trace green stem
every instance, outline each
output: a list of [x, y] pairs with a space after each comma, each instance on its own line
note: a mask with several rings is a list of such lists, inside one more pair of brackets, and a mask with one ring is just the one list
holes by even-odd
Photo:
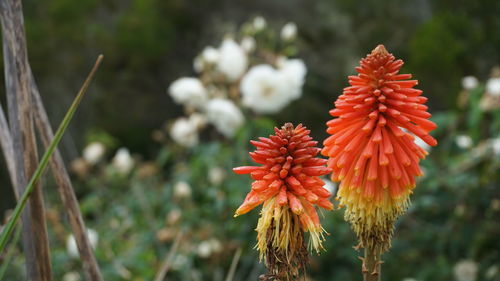
[[0, 253], [4, 251], [6, 245], [19, 219], [21, 214], [25, 207], [30, 195], [34, 189], [37, 182], [43, 173], [47, 165], [50, 158], [55, 150], [68, 126], [86, 91], [103, 58], [101, 54], [97, 59], [95, 64], [74, 100], [55, 134], [54, 138], [45, 152], [38, 166], [30, 180], [25, 190], [15, 208], [13, 213], [6, 226], [2, 232], [0, 238]]
[[12, 245], [6, 254], [4, 260], [0, 269], [0, 280], [3, 280], [3, 278], [5, 274], [13, 256], [14, 255], [17, 243], [20, 238], [22, 228], [18, 227], [14, 235], [13, 242], [12, 240]]

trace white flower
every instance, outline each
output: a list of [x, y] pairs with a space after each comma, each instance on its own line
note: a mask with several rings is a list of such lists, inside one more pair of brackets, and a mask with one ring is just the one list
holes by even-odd
[[418, 137], [415, 137], [414, 143], [426, 151], [429, 152], [431, 151], [432, 147], [429, 145], [424, 141]]
[[101, 160], [104, 155], [105, 151], [105, 147], [102, 143], [98, 142], [92, 142], [85, 147], [83, 151], [83, 157], [87, 162], [91, 164], [95, 164]]
[[216, 98], [209, 101], [206, 108], [206, 112], [208, 120], [215, 126], [218, 131], [227, 137], [232, 137], [236, 132], [244, 123], [244, 117], [242, 113], [238, 107], [231, 101], [227, 99], [220, 98]]
[[491, 279], [495, 278], [495, 275], [496, 277], [498, 273], [498, 269], [497, 265], [493, 265], [489, 267], [486, 271], [485, 276], [487, 279]]
[[254, 38], [250, 36], [246, 36], [242, 39], [241, 43], [241, 47], [248, 53], [249, 53], [255, 50], [256, 44], [256, 42]]
[[287, 82], [286, 76], [273, 68], [269, 65], [258, 65], [251, 68], [247, 74], [243, 78], [240, 86], [243, 104], [258, 113], [273, 113], [277, 112], [286, 106], [291, 100], [290, 86]]
[[134, 162], [132, 158], [128, 149], [126, 148], [119, 148], [112, 161], [112, 163], [115, 168], [119, 173], [123, 174], [127, 174], [133, 168], [134, 164]]
[[200, 243], [197, 248], [197, 253], [200, 257], [204, 258], [208, 258], [212, 253], [212, 249], [211, 244], [209, 241], [204, 241]]
[[180, 145], [186, 147], [192, 147], [197, 145], [199, 140], [197, 128], [195, 120], [190, 120], [184, 117], [176, 120], [170, 129], [170, 135], [173, 140]]
[[81, 279], [81, 278], [78, 272], [72, 271], [67, 273], [62, 277], [62, 281], [80, 281]]
[[306, 67], [303, 61], [299, 59], [285, 59], [283, 58], [278, 60], [278, 64], [279, 70], [284, 76], [289, 86], [289, 93], [292, 99], [296, 99], [300, 97], [302, 92], [302, 87], [305, 81], [305, 78], [307, 71]]
[[211, 247], [211, 251], [214, 253], [217, 253], [221, 251], [222, 250], [222, 246], [221, 242], [217, 239], [216, 238], [212, 238], [207, 241], [209, 242]]
[[198, 245], [197, 249], [197, 253], [200, 257], [205, 258], [209, 258], [212, 254], [220, 252], [222, 249], [222, 245], [219, 240], [215, 239], [216, 238], [211, 238], [211, 239], [203, 241]]
[[211, 167], [209, 170], [208, 174], [208, 178], [210, 183], [215, 185], [219, 185], [224, 180], [225, 176], [225, 172], [222, 168], [218, 167]]
[[218, 52], [220, 51], [215, 48], [211, 46], [207, 46], [209, 47], [205, 47], [203, 51], [201, 56], [203, 61], [208, 64], [213, 64], [217, 63], [220, 53]]
[[493, 150], [493, 152], [495, 156], [500, 156], [500, 137], [498, 137], [491, 140], [491, 146]]
[[280, 34], [282, 39], [286, 41], [289, 41], [294, 40], [297, 34], [297, 27], [295, 23], [291, 22], [285, 24], [282, 29]]
[[325, 182], [324, 188], [329, 191], [332, 195], [335, 195], [338, 185], [334, 182], [330, 180], [326, 179], [322, 180]]
[[462, 79], [462, 87], [466, 90], [470, 90], [475, 89], [478, 85], [478, 81], [476, 77], [472, 76], [467, 76]]
[[174, 186], [174, 188], [173, 193], [174, 197], [181, 199], [190, 197], [192, 192], [191, 189], [190, 185], [187, 182], [183, 181], [178, 181]]
[[178, 79], [171, 84], [168, 90], [170, 95], [176, 103], [189, 106], [192, 106], [196, 108], [201, 108], [206, 102], [208, 98], [206, 90], [200, 80], [196, 78], [185, 77]]
[[259, 31], [263, 30], [266, 26], [267, 24], [266, 20], [262, 17], [260, 16], [256, 16], [258, 17], [255, 17], [252, 24], [255, 31]]
[[456, 135], [455, 141], [458, 147], [464, 149], [470, 148], [471, 147], [473, 143], [471, 137], [467, 135], [458, 135], [457, 137]]
[[500, 78], [491, 78], [487, 81], [486, 88], [486, 92], [491, 95], [494, 96], [500, 96]]
[[219, 53], [219, 57], [217, 65], [218, 70], [230, 81], [235, 81], [241, 77], [247, 68], [248, 60], [245, 52], [243, 48], [236, 43], [233, 39], [227, 38], [222, 42]]
[[417, 281], [417, 279], [413, 278], [405, 278], [401, 281]]
[[[75, 258], [79, 258], [79, 253], [77, 245], [75, 238], [73, 234], [72, 234], [67, 237], [66, 241], [66, 245], [67, 251], [69, 256]], [[87, 230], [87, 234], [90, 244], [93, 249], [97, 246], [98, 240], [98, 234], [95, 230], [88, 228]]]
[[454, 266], [453, 270], [455, 278], [456, 281], [475, 281], [477, 277], [478, 267], [476, 263], [474, 261], [470, 260], [463, 260], [459, 262]]

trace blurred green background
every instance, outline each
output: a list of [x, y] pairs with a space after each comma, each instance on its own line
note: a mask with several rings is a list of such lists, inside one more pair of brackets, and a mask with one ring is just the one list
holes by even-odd
[[[169, 0], [59, 0], [43, 1], [23, 0], [30, 62], [54, 127], [60, 121], [98, 53], [105, 54], [104, 63], [61, 145], [65, 161], [73, 167], [75, 185], [88, 226], [97, 231], [99, 238], [96, 250], [106, 280], [152, 280], [179, 229], [184, 229], [183, 242], [174, 267], [168, 274], [170, 280], [224, 280], [234, 253], [240, 246], [244, 251], [234, 280], [255, 280], [265, 270], [257, 262], [257, 252], [252, 250], [257, 211], [234, 220], [231, 215], [251, 186], [248, 178], [231, 174], [232, 167], [249, 163], [249, 139], [270, 135], [273, 127], [285, 122], [302, 123], [312, 130], [312, 136], [320, 141], [326, 137], [325, 126], [333, 102], [347, 84], [347, 75], [352, 75], [359, 60], [381, 43], [397, 57], [406, 61], [401, 73], [412, 73], [427, 98], [429, 109], [440, 128], [434, 134], [440, 143], [421, 164], [427, 170], [412, 198], [413, 203], [408, 212], [398, 223], [392, 251], [384, 256], [383, 280], [499, 280], [500, 252], [500, 157], [493, 146], [500, 136], [500, 109], [481, 110], [480, 104], [493, 68], [500, 64], [500, 0], [467, 1], [421, 0], [356, 1], [344, 0], [293, 1]], [[153, 140], [154, 132], [165, 131], [164, 126], [183, 114], [183, 107], [174, 103], [166, 91], [171, 82], [182, 76], [194, 76], [193, 59], [208, 45], [218, 46], [225, 34], [238, 32], [240, 26], [258, 16], [265, 18], [269, 29], [278, 31], [287, 22], [295, 22], [298, 28], [295, 53], [308, 67], [302, 96], [277, 114], [250, 117], [233, 139], [226, 139], [210, 128], [202, 134], [200, 144], [186, 150], [162, 135], [160, 142]], [[330, 234], [326, 244], [327, 252], [314, 256], [309, 273], [311, 280], [361, 280], [360, 263], [352, 247], [356, 244], [354, 235], [342, 218], [342, 209], [324, 215], [324, 227]], [[55, 280], [76, 281], [82, 271], [77, 259], [69, 258], [65, 239], [69, 228], [50, 176], [45, 185]], [[97, 165], [79, 170], [74, 160], [81, 156], [83, 148], [92, 141], [99, 141], [106, 146], [106, 157]], [[127, 147], [132, 153], [134, 168], [123, 176], [112, 167], [111, 158], [119, 147]], [[2, 157], [1, 182], [1, 209], [13, 208], [7, 172]], [[24, 280], [23, 257], [17, 251], [6, 280]], [[180, 181], [189, 184], [190, 195], [177, 198], [172, 190]], [[469, 75], [476, 76], [481, 83], [466, 91], [462, 88], [461, 79]], [[469, 136], [470, 145], [460, 146], [459, 137]], [[209, 173], [219, 173], [219, 180], [209, 180]]]

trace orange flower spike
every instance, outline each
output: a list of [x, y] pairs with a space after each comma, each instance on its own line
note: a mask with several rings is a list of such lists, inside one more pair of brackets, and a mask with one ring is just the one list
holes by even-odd
[[389, 248], [395, 219], [405, 211], [409, 202], [409, 196], [415, 186], [415, 177], [422, 174], [417, 163], [426, 156], [427, 152], [414, 143], [414, 136], [418, 137], [431, 146], [435, 146], [438, 142], [428, 133], [438, 126], [428, 119], [432, 116], [427, 111], [426, 98], [421, 96], [422, 91], [412, 88], [418, 84], [418, 80], [411, 80], [411, 74], [397, 74], [404, 63], [388, 53], [383, 45], [379, 45], [368, 55], [360, 61], [360, 66], [356, 68], [358, 75], [348, 77], [351, 86], [347, 87], [335, 102], [335, 108], [330, 111], [331, 115], [337, 118], [327, 122], [327, 132], [331, 135], [324, 142], [322, 154], [329, 157], [328, 166], [333, 169], [332, 180], [341, 182], [337, 196], [341, 204], [347, 207], [345, 217], [352, 224], [363, 247], [376, 247], [382, 252]]
[[332, 169], [325, 166], [328, 160], [316, 158], [321, 149], [316, 147], [317, 143], [309, 135], [310, 131], [300, 124], [295, 127], [290, 123], [286, 123], [281, 129], [275, 128], [275, 135], [250, 142], [258, 149], [249, 153], [251, 158], [261, 166], [243, 166], [232, 169], [237, 174], [250, 174], [253, 179], [252, 188], [242, 204], [235, 212], [235, 217], [248, 212], [259, 205], [263, 204], [261, 215], [256, 229], [258, 238], [257, 248], [259, 249], [261, 259], [265, 259], [270, 273], [280, 277], [284, 280], [295, 280], [301, 270], [305, 267], [307, 252], [304, 241], [304, 232], [310, 232], [310, 245], [317, 251], [321, 250], [324, 230], [321, 226], [315, 205], [328, 210], [333, 209], [333, 205], [328, 199], [331, 195], [329, 191], [324, 188], [324, 182], [318, 177], [332, 173]]

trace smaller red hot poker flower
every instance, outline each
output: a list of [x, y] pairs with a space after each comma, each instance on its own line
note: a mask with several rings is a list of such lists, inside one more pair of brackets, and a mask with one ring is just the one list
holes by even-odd
[[250, 174], [253, 180], [252, 188], [246, 197], [243, 203], [236, 211], [235, 216], [243, 215], [263, 203], [261, 214], [256, 230], [258, 234], [257, 243], [261, 259], [265, 259], [270, 274], [278, 277], [282, 280], [295, 280], [305, 266], [307, 259], [307, 252], [304, 241], [304, 232], [310, 232], [310, 243], [317, 252], [322, 248], [321, 244], [324, 239], [323, 235], [324, 231], [321, 225], [315, 206], [330, 210], [334, 207], [328, 199], [331, 195], [329, 191], [324, 188], [324, 182], [318, 177], [331, 173], [331, 169], [326, 167], [327, 160], [315, 157], [322, 150], [316, 147], [317, 143], [309, 135], [310, 131], [300, 124], [295, 128], [291, 123], [287, 123], [280, 129], [275, 128], [275, 134], [266, 138], [262, 137], [257, 141], [250, 141], [258, 150], [249, 153], [252, 159], [262, 166], [245, 166], [234, 168], [233, 171], [238, 174]]

